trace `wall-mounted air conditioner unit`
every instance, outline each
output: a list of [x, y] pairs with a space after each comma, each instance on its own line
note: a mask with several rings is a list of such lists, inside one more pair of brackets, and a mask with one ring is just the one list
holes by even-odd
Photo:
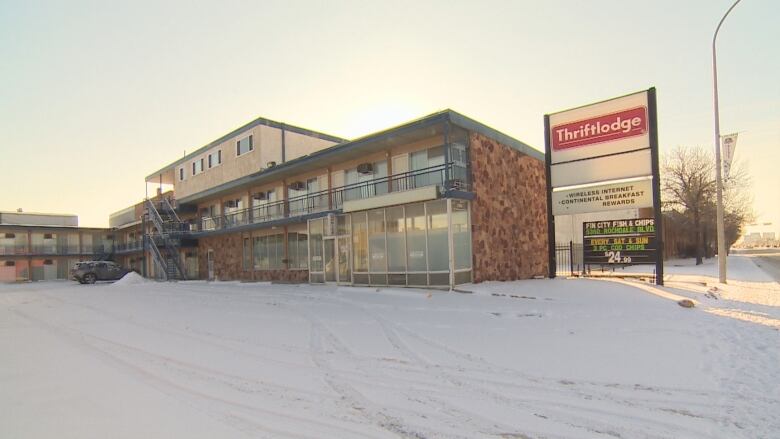
[[270, 161], [268, 162], [267, 163], [267, 168], [271, 168], [277, 165], [276, 161]]
[[373, 174], [374, 170], [373, 169], [373, 164], [371, 163], [362, 163], [357, 166], [357, 172], [361, 174]]

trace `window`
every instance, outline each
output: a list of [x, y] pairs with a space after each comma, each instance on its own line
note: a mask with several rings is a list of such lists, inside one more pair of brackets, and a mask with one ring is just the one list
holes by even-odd
[[5, 266], [10, 267], [15, 266], [15, 261], [7, 260], [9, 261], [5, 261], [4, 264]]
[[254, 136], [250, 135], [246, 137], [237, 141], [236, 144], [236, 152], [237, 156], [239, 156], [249, 152], [253, 150], [253, 137]]
[[5, 236], [6, 239], [13, 239], [15, 238], [15, 234], [13, 233], [6, 233]]
[[221, 164], [221, 150], [218, 150], [213, 152], [208, 155], [208, 168], [210, 169], [217, 166]]
[[399, 206], [386, 209], [387, 251], [388, 249], [388, 270], [391, 272], [406, 272], [406, 257], [404, 207]]
[[271, 270], [283, 268], [284, 248], [284, 240], [282, 234], [254, 237], [254, 268], [257, 270]]
[[[310, 221], [309, 226], [310, 237], [309, 238], [311, 264], [310, 271], [319, 272], [323, 271], [323, 219], [317, 219]], [[320, 283], [322, 277], [320, 274]], [[316, 280], [314, 277], [312, 280]]]
[[204, 168], [204, 159], [202, 158], [198, 160], [197, 160], [192, 163], [192, 169], [193, 175], [195, 175], [203, 172]]
[[448, 221], [446, 200], [439, 200], [432, 202], [426, 203], [427, 216], [428, 240], [428, 270], [432, 272], [435, 271], [445, 271], [449, 269]]
[[288, 234], [288, 249], [289, 269], [306, 269], [308, 266], [308, 251], [307, 247], [308, 243], [308, 238], [306, 233], [300, 233], [292, 232]]
[[387, 272], [385, 248], [385, 226], [384, 209], [368, 211], [369, 265], [369, 271], [374, 272]]
[[368, 272], [368, 239], [366, 217], [366, 212], [357, 212], [352, 214], [351, 222], [352, 220], [353, 246], [353, 267], [355, 272]]
[[468, 206], [466, 202], [458, 200], [452, 200], [452, 214], [451, 218], [452, 226], [452, 237], [454, 252], [454, 258], [455, 270], [471, 268], [472, 258], [470, 225], [468, 215]]
[[185, 177], [184, 167], [183, 169], [183, 167], [179, 169], [179, 179], [180, 181], [184, 181]]
[[423, 203], [405, 206], [405, 212], [407, 240], [407, 263], [409, 272], [425, 272], [427, 269], [426, 256], [426, 247], [425, 216]]

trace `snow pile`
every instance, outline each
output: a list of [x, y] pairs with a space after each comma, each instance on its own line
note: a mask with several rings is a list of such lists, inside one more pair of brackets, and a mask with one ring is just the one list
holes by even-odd
[[148, 280], [144, 278], [136, 272], [132, 271], [124, 276], [120, 279], [112, 284], [110, 286], [122, 286], [142, 284], [148, 282]]

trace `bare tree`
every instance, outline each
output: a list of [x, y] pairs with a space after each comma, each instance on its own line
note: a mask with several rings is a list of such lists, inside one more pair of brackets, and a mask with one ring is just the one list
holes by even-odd
[[[678, 212], [670, 218], [683, 219], [688, 223], [680, 225], [689, 228], [694, 237], [696, 264], [701, 264], [704, 257], [711, 256], [716, 243], [715, 198], [716, 186], [714, 156], [709, 150], [701, 147], [678, 147], [663, 156], [662, 175], [663, 206], [665, 210]], [[742, 163], [736, 163], [732, 166], [729, 178], [724, 181], [724, 202], [727, 249], [737, 240], [746, 221], [752, 219], [752, 198], [750, 192], [750, 179]]]
[[716, 189], [715, 182], [712, 177], [714, 173], [714, 162], [702, 147], [689, 148], [677, 147], [664, 156], [662, 168], [662, 185], [664, 208], [677, 211], [690, 221], [695, 234], [696, 264], [699, 265], [703, 263], [704, 253], [704, 229], [702, 225], [702, 218], [707, 208], [707, 204], [712, 200]]

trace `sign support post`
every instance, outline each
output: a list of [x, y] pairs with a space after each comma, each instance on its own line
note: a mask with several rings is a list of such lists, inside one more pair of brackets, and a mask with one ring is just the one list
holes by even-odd
[[547, 202], [548, 247], [548, 272], [550, 278], [555, 278], [557, 269], [555, 234], [555, 225], [552, 202], [551, 156], [550, 129], [550, 122], [549, 115], [544, 115], [545, 137], [545, 162], [546, 180]]
[[663, 218], [661, 208], [661, 193], [658, 138], [656, 92], [655, 87], [651, 87], [648, 91], [648, 102], [649, 136], [651, 151], [651, 156], [654, 214], [657, 245], [656, 254], [656, 285], [664, 286], [664, 269], [663, 260], [664, 250], [663, 227]]

